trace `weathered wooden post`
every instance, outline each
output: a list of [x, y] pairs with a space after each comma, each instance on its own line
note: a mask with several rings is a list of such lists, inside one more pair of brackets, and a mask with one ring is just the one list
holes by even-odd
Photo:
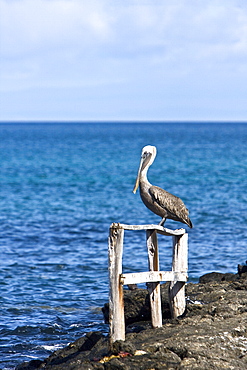
[[124, 311], [123, 290], [123, 286], [120, 281], [120, 277], [122, 273], [122, 261], [123, 249], [124, 229], [114, 227], [115, 225], [114, 223], [110, 229], [109, 242], [108, 246], [109, 250], [109, 278], [110, 282], [109, 301], [109, 306], [110, 346], [117, 340], [125, 340], [125, 328]]
[[[188, 267], [188, 234], [187, 233], [177, 236], [173, 236], [173, 252], [172, 271], [179, 272], [183, 273], [187, 275]], [[185, 281], [178, 281], [174, 279], [174, 280], [170, 282], [169, 291], [169, 297], [170, 309], [172, 317], [175, 318], [183, 314], [185, 310], [186, 306], [185, 295]]]
[[[187, 280], [188, 260], [188, 235], [184, 229], [174, 230], [170, 230], [158, 225], [129, 225], [114, 223], [110, 227], [108, 248], [109, 262], [109, 278], [110, 282], [109, 297], [109, 337], [110, 349], [115, 341], [120, 340], [125, 340], [124, 298], [123, 297], [123, 285], [147, 283], [150, 298], [152, 327], [162, 327], [162, 317], [160, 287], [160, 281], [170, 281], [169, 289], [168, 293], [169, 297], [171, 316], [175, 318], [183, 314], [185, 310], [185, 284]], [[149, 272], [126, 273], [122, 273], [122, 262], [123, 248], [124, 230], [146, 230], [147, 245], [149, 266]], [[159, 271], [159, 261], [157, 233], [173, 237], [173, 250], [172, 271]]]
[[[152, 324], [153, 328], [162, 326], [162, 320], [161, 299], [160, 286], [160, 282], [148, 282], [147, 285], [150, 297], [151, 315]], [[159, 264], [158, 245], [157, 234], [156, 230], [146, 230], [147, 242], [148, 255], [149, 267], [149, 271], [159, 271]]]

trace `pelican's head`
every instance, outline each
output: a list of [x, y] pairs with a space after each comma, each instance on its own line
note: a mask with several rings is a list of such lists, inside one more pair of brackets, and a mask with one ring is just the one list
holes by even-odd
[[148, 145], [144, 147], [143, 146], [141, 157], [138, 173], [133, 191], [133, 193], [136, 193], [137, 188], [138, 190], [140, 180], [140, 176], [143, 170], [147, 171], [149, 167], [153, 162], [156, 156], [157, 151], [155, 146]]

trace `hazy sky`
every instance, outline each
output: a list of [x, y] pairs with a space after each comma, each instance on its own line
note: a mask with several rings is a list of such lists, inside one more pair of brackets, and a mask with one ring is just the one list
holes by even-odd
[[231, 0], [120, 0], [0, 0], [0, 120], [179, 120], [247, 120], [247, 0]]

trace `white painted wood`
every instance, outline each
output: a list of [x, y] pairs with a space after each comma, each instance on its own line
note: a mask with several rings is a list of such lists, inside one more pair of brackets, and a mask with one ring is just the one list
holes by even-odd
[[142, 230], [156, 230], [158, 233], [169, 236], [180, 235], [182, 235], [186, 233], [186, 230], [182, 228], [180, 229], [172, 230], [165, 228], [162, 226], [154, 224], [148, 225], [130, 225], [118, 223], [113, 223], [110, 228], [114, 228], [128, 230], [137, 230], [135, 231]]
[[[162, 318], [161, 299], [160, 286], [160, 282], [148, 282], [147, 285], [148, 291], [150, 296], [151, 314], [152, 325], [155, 329], [155, 327], [162, 327]], [[147, 242], [148, 255], [149, 265], [149, 271], [159, 271], [159, 264], [158, 247], [157, 232], [154, 230], [146, 230]]]
[[[173, 254], [172, 271], [179, 271], [187, 274], [188, 268], [188, 233], [181, 236], [173, 236]], [[186, 307], [185, 294], [185, 282], [177, 280], [175, 280], [170, 283], [169, 290], [169, 297], [171, 313], [172, 317], [176, 318], [184, 313]]]
[[120, 280], [121, 284], [126, 285], [133, 284], [137, 284], [151, 282], [160, 282], [164, 281], [168, 282], [173, 280], [178, 281], [186, 282], [187, 280], [187, 274], [185, 273], [170, 271], [148, 271], [150, 272], [129, 273], [122, 273], [121, 276]]
[[124, 311], [123, 288], [122, 284], [120, 282], [120, 278], [122, 271], [122, 262], [123, 246], [124, 230], [122, 229], [110, 228], [110, 232], [108, 244], [109, 260], [109, 323], [110, 331], [109, 335], [110, 339], [110, 347], [116, 340], [125, 340], [125, 328]]

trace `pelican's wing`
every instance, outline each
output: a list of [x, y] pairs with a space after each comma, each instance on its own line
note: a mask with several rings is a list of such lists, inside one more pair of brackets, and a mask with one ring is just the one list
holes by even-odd
[[181, 199], [178, 197], [156, 186], [151, 186], [149, 190], [149, 192], [155, 202], [161, 207], [167, 210], [167, 212], [179, 219], [187, 219], [188, 217], [188, 210]]

